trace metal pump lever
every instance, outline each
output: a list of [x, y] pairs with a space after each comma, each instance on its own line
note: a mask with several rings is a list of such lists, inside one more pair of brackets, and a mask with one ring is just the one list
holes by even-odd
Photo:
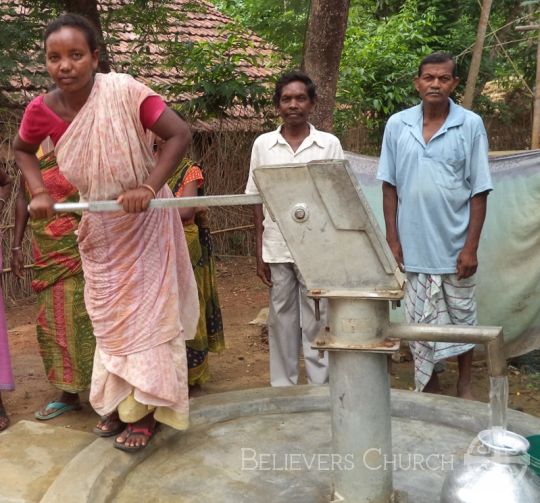
[[[159, 209], [189, 207], [200, 207], [223, 206], [262, 204], [262, 198], [258, 195], [240, 195], [223, 195], [192, 197], [173, 198], [161, 199], [154, 199], [150, 201], [149, 209]], [[122, 206], [115, 201], [87, 201], [89, 202], [67, 203], [54, 203], [54, 210], [58, 212], [73, 212], [90, 211], [94, 212], [117, 211], [122, 210]]]

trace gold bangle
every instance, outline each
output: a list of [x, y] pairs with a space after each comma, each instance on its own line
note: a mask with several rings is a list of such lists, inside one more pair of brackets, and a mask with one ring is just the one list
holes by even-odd
[[33, 197], [35, 197], [37, 195], [46, 193], [48, 194], [49, 192], [47, 188], [43, 186], [42, 187], [38, 187], [37, 189], [31, 191], [32, 198]]
[[156, 198], [157, 195], [155, 189], [151, 186], [148, 184], [141, 184], [140, 187], [143, 187], [151, 191], [153, 195], [153, 198]]

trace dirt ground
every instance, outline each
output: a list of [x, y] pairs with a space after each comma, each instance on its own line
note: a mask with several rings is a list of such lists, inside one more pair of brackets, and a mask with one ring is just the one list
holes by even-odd
[[[221, 257], [218, 262], [220, 297], [223, 313], [227, 348], [222, 354], [210, 356], [211, 380], [202, 387], [202, 392], [211, 393], [269, 386], [268, 362], [268, 345], [265, 330], [259, 326], [249, 324], [267, 304], [268, 291], [255, 275], [255, 266], [252, 258], [240, 257]], [[2, 395], [12, 422], [24, 419], [33, 420], [33, 413], [50, 400], [57, 398], [60, 394], [46, 381], [36, 341], [34, 324], [36, 309], [34, 305], [12, 307], [7, 312], [12, 361], [16, 382], [16, 390]], [[540, 374], [525, 375], [510, 367], [510, 407], [540, 417]], [[79, 412], [71, 412], [51, 420], [51, 424], [87, 431], [91, 431], [97, 421], [97, 417], [88, 403], [88, 393], [82, 395], [83, 409]], [[392, 364], [391, 381], [393, 387], [413, 390], [413, 369], [410, 360]], [[473, 390], [478, 400], [487, 401], [489, 383], [485, 362], [479, 359], [473, 365]], [[446, 372], [442, 374], [441, 381], [445, 395], [453, 395], [457, 373], [457, 363], [450, 361]]]

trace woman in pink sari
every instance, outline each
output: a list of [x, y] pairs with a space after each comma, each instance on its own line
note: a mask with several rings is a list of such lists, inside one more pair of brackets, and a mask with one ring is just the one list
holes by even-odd
[[[188, 427], [188, 396], [185, 340], [194, 337], [199, 311], [196, 285], [182, 229], [179, 210], [148, 210], [151, 199], [173, 197], [166, 182], [187, 150], [191, 138], [188, 126], [172, 112], [152, 90], [124, 74], [97, 74], [98, 52], [95, 32], [83, 17], [67, 14], [52, 22], [45, 31], [44, 42], [47, 69], [57, 88], [35, 99], [28, 105], [14, 144], [16, 160], [32, 195], [29, 210], [33, 218], [51, 217], [53, 210], [53, 200], [44, 185], [35, 155], [39, 143], [48, 135], [52, 138], [59, 167], [66, 179], [78, 189], [82, 200], [117, 200], [124, 210], [105, 213], [84, 213], [79, 225], [78, 240], [85, 278], [85, 303], [97, 338], [90, 395], [92, 407], [105, 418], [97, 428], [107, 433], [116, 430], [122, 422], [128, 425], [115, 440], [115, 448], [134, 452], [146, 446], [158, 421], [180, 430]], [[154, 134], [164, 140], [163, 153], [156, 162], [152, 152]]]

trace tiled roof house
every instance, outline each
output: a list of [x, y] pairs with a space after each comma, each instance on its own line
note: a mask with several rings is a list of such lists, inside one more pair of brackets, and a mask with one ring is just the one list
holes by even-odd
[[[231, 19], [219, 12], [212, 3], [204, 0], [165, 0], [160, 4], [170, 9], [165, 21], [155, 33], [143, 39], [136, 27], [124, 21], [119, 13], [120, 9], [132, 3], [128, 0], [98, 0], [98, 6], [112, 70], [133, 73], [131, 66], [132, 58], [143, 51], [148, 63], [137, 67], [137, 78], [147, 84], [160, 90], [183, 79], [182, 69], [166, 67], [163, 63], [168, 56], [165, 49], [168, 41], [173, 41], [197, 43], [204, 42], [210, 43], [226, 41], [232, 29], [238, 33]], [[51, 82], [44, 68], [41, 41], [38, 41], [32, 59], [33, 63], [14, 73], [9, 83], [4, 85], [0, 90], [4, 98], [13, 106], [23, 107], [31, 98], [45, 91]], [[255, 81], [268, 83], [278, 70], [269, 64], [271, 57], [276, 56], [275, 49], [252, 32], [242, 31], [242, 37], [248, 42], [248, 46], [244, 48], [252, 57], [237, 63], [237, 70]], [[250, 108], [235, 106], [227, 111], [226, 118], [219, 121], [219, 128], [229, 130], [251, 130], [260, 128], [261, 121]], [[24, 0], [0, 0], [0, 4], [9, 5], [15, 8], [20, 17], [28, 14], [28, 2]], [[216, 129], [216, 120], [203, 122], [199, 120], [192, 126], [199, 131]], [[189, 100], [189, 95], [171, 95], [164, 92], [165, 99], [171, 103]]]

